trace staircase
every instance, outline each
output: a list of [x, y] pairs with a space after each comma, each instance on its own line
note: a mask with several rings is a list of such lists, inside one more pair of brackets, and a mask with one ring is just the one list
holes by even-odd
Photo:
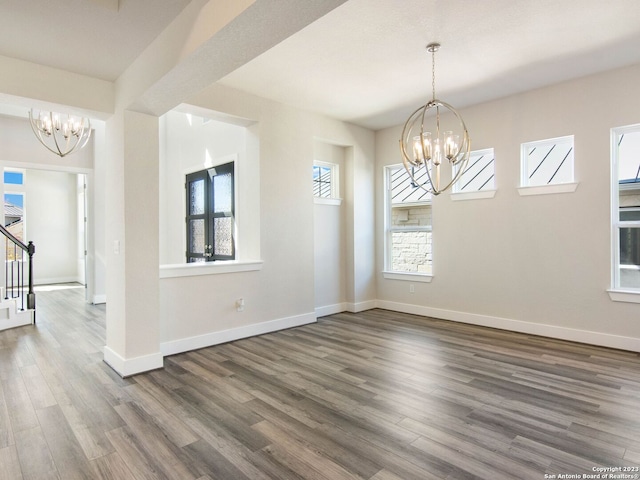
[[4, 236], [5, 267], [3, 280], [0, 285], [0, 330], [27, 325], [35, 323], [35, 294], [33, 288], [33, 266], [32, 262], [35, 251], [35, 245], [31, 242], [25, 244], [0, 224], [0, 242]]

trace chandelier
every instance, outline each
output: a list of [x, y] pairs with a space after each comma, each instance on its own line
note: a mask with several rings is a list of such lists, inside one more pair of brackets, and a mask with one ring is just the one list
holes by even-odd
[[34, 133], [40, 142], [49, 150], [60, 157], [64, 157], [84, 147], [87, 143], [91, 135], [91, 129], [90, 120], [87, 118], [51, 112], [45, 112], [41, 111], [36, 114], [32, 108], [29, 113], [30, 124]]
[[[435, 93], [435, 54], [441, 45], [437, 43], [431, 43], [426, 47], [432, 56], [432, 100], [415, 110], [405, 123], [400, 141], [400, 148], [404, 166], [412, 180], [413, 184], [434, 195], [438, 195], [449, 188], [458, 181], [466, 169], [468, 163], [470, 150], [470, 140], [466, 126], [459, 113], [450, 105], [437, 99]], [[451, 180], [447, 183], [447, 179], [441, 181], [441, 166], [443, 162], [448, 162], [451, 167]], [[452, 114], [440, 117], [448, 112]]]

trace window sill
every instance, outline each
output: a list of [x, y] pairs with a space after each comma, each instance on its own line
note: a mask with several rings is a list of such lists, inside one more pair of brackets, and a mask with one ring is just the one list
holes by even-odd
[[262, 260], [252, 261], [235, 261], [220, 261], [204, 263], [176, 264], [159, 266], [159, 279], [168, 278], [222, 274], [262, 270]]
[[496, 190], [485, 190], [487, 191], [463, 192], [459, 192], [451, 193], [450, 197], [454, 201], [460, 201], [482, 199], [486, 199], [495, 197]]
[[433, 280], [433, 275], [429, 274], [411, 273], [407, 272], [406, 273], [396, 272], [390, 272], [384, 271], [382, 276], [386, 279], [399, 280], [416, 282], [429, 283]]
[[326, 198], [314, 197], [314, 203], [319, 205], [323, 205], [340, 206], [342, 202], [342, 199], [336, 198]]
[[613, 289], [607, 290], [607, 291], [612, 301], [620, 302], [635, 303], [640, 303], [640, 291], [636, 290], [629, 290]]
[[551, 185], [520, 187], [518, 189], [520, 196], [540, 195], [545, 194], [568, 193], [573, 193], [577, 189], [578, 183], [568, 183]]

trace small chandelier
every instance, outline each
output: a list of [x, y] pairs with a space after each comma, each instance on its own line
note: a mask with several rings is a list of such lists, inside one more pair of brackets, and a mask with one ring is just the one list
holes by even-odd
[[87, 143], [91, 135], [91, 129], [90, 120], [87, 118], [61, 114], [52, 112], [45, 112], [41, 111], [36, 115], [32, 108], [29, 113], [30, 124], [34, 133], [40, 142], [49, 150], [60, 157], [64, 157], [84, 147]]
[[[427, 46], [427, 51], [432, 54], [432, 100], [414, 111], [405, 123], [400, 141], [400, 148], [404, 166], [412, 180], [413, 184], [434, 195], [438, 195], [452, 186], [462, 175], [466, 169], [468, 163], [470, 150], [470, 140], [466, 126], [459, 113], [450, 105], [437, 99], [435, 93], [435, 54], [441, 45], [437, 43], [432, 43]], [[450, 182], [442, 186], [441, 179], [441, 164], [447, 159], [452, 169]], [[441, 127], [441, 114], [449, 111], [453, 116], [453, 122], [448, 118], [447, 128]], [[449, 129], [452, 122], [454, 127], [459, 129], [458, 134]], [[426, 112], [435, 108], [435, 118]], [[429, 121], [429, 125], [425, 125], [425, 121]]]

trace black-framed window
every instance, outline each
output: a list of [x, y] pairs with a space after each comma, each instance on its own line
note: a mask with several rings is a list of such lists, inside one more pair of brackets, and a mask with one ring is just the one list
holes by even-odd
[[186, 176], [186, 263], [192, 263], [219, 260], [235, 260], [235, 226], [234, 213], [235, 209], [234, 180], [234, 162], [225, 164], [190, 174]]

